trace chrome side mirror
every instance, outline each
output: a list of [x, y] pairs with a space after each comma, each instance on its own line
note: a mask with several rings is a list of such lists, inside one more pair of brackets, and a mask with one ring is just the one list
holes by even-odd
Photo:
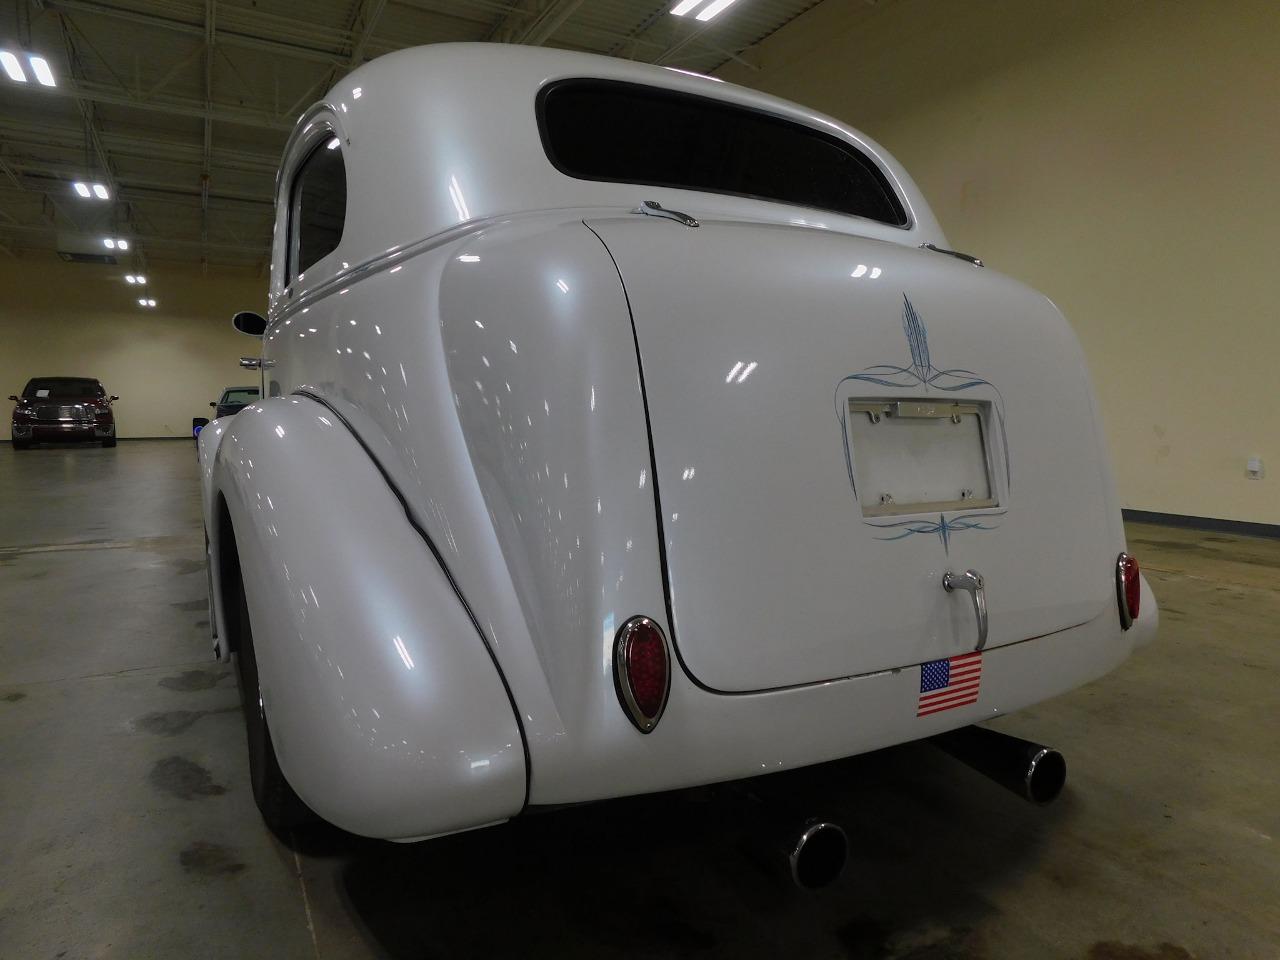
[[260, 314], [251, 311], [236, 312], [232, 319], [233, 326], [236, 330], [249, 336], [262, 337], [268, 323]]

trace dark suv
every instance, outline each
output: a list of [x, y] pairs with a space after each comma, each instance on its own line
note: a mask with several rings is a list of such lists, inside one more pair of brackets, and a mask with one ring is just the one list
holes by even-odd
[[58, 377], [31, 378], [20, 396], [9, 396], [16, 404], [12, 416], [11, 434], [14, 450], [23, 450], [38, 442], [100, 441], [104, 447], [114, 447], [116, 443], [116, 427], [111, 403], [119, 397], [108, 395], [99, 380], [90, 378]]

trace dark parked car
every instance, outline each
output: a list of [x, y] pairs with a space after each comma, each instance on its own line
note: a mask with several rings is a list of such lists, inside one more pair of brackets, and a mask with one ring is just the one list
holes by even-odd
[[224, 390], [220, 398], [216, 401], [210, 402], [210, 406], [215, 408], [215, 419], [236, 413], [244, 407], [258, 399], [260, 392], [257, 386], [243, 386], [241, 387], [229, 387]]
[[[211, 401], [209, 405], [215, 409], [214, 419], [232, 415], [238, 412], [246, 406], [259, 398], [260, 394], [259, 388], [251, 386], [229, 387], [225, 389], [217, 401]], [[198, 453], [198, 438], [202, 429], [210, 422], [210, 418], [198, 417], [192, 420], [192, 433], [197, 442]]]
[[116, 443], [116, 427], [111, 403], [119, 397], [108, 396], [100, 381], [92, 378], [60, 377], [31, 378], [20, 396], [9, 395], [16, 404], [12, 416], [12, 442], [15, 450], [23, 450], [38, 442], [100, 441], [104, 447], [114, 447]]

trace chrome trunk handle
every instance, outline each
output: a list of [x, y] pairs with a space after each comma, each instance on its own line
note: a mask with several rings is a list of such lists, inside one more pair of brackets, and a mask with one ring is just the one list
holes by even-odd
[[954, 257], [971, 264], [976, 267], [984, 267], [983, 261], [978, 257], [958, 251], [939, 247], [931, 243], [921, 243], [920, 248], [940, 253]]
[[977, 624], [978, 640], [975, 650], [980, 651], [984, 649], [988, 634], [988, 616], [983, 577], [975, 570], [971, 569], [962, 574], [955, 574], [949, 571], [944, 574], [943, 587], [948, 593], [961, 590], [969, 593], [973, 604]]
[[699, 221], [693, 217], [681, 212], [664, 208], [657, 201], [645, 200], [633, 213], [670, 219], [690, 228], [700, 227]]

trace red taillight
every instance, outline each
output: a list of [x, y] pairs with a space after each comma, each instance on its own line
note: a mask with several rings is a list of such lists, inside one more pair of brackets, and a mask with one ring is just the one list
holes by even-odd
[[637, 616], [628, 620], [618, 632], [615, 641], [614, 669], [616, 686], [620, 701], [632, 722], [642, 733], [650, 732], [656, 725], [666, 704], [670, 678], [669, 659], [665, 637], [656, 623], [647, 617]]
[[1128, 629], [1139, 615], [1141, 589], [1138, 560], [1127, 553], [1122, 553], [1117, 560], [1117, 597], [1120, 610], [1120, 616], [1123, 629]]

